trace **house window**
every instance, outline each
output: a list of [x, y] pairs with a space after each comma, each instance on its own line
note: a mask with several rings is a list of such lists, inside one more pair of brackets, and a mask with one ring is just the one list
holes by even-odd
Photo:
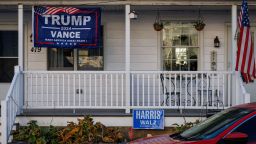
[[11, 82], [14, 75], [14, 66], [17, 65], [18, 65], [18, 32], [16, 31], [0, 31], [0, 82]]
[[97, 48], [99, 49], [79, 49], [78, 52], [78, 70], [103, 70], [103, 49], [101, 48]]
[[92, 49], [64, 49], [50, 48], [52, 49], [48, 49], [48, 69], [51, 70], [103, 70], [103, 52], [102, 48]]
[[72, 49], [63, 49], [52, 48], [48, 49], [48, 69], [51, 70], [74, 70], [74, 50]]
[[162, 53], [163, 59], [163, 68], [164, 70], [175, 71], [197, 71], [198, 69], [199, 44], [199, 34], [195, 29], [192, 23], [184, 23], [164, 22], [164, 28], [162, 34], [162, 40], [163, 55]]
[[100, 32], [99, 46], [98, 48], [84, 49], [73, 49], [49, 48], [48, 51], [48, 69], [51, 70], [103, 70], [103, 26], [101, 26]]

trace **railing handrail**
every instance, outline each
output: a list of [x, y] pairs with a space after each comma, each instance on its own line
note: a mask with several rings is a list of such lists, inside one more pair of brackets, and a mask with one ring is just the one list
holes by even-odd
[[11, 96], [11, 92], [13, 91], [14, 85], [16, 82], [20, 73], [19, 71], [19, 73], [15, 73], [13, 79], [9, 88], [6, 96], [4, 100], [2, 101], [8, 101], [9, 100]]
[[110, 73], [115, 74], [123, 74], [126, 72], [124, 71], [23, 71], [24, 74], [38, 74], [36, 73], [45, 74], [112, 74]]
[[[23, 71], [24, 74], [34, 74], [41, 73], [52, 74], [50, 73], [57, 74], [89, 74], [111, 74], [111, 73], [115, 74], [122, 73], [127, 73], [124, 71]], [[152, 74], [156, 73], [169, 74], [173, 74], [177, 73], [184, 74], [195, 74], [202, 73], [219, 74], [232, 74], [235, 72], [229, 71], [130, 71], [130, 73], [137, 73]]]
[[[1, 101], [1, 113], [2, 131], [1, 129], [2, 134], [2, 138], [1, 143], [7, 143], [11, 133], [11, 129], [15, 121], [16, 116], [19, 111], [22, 107], [18, 101], [20, 101], [19, 98], [21, 97], [17, 96], [16, 98], [17, 98], [16, 100], [14, 96], [13, 98], [13, 91], [16, 90], [15, 85], [19, 82], [21, 82], [17, 79], [20, 78], [21, 72], [18, 66], [16, 66], [15, 69], [15, 73], [13, 79], [9, 88], [6, 96], [4, 100]], [[8, 105], [12, 100], [14, 104], [13, 107], [9, 108], [10, 105]], [[8, 115], [9, 111], [10, 111], [12, 110], [11, 115]], [[19, 93], [15, 92], [17, 93], [15, 94], [21, 94]], [[17, 85], [20, 86], [20, 84]], [[20, 90], [21, 86], [19, 89]]]
[[198, 74], [202, 73], [217, 74], [233, 74], [233, 72], [231, 71], [131, 71], [129, 72], [134, 73], [141, 74], [139, 73], [148, 74], [160, 74], [158, 73], [165, 74], [178, 74], [176, 73], [181, 74]]

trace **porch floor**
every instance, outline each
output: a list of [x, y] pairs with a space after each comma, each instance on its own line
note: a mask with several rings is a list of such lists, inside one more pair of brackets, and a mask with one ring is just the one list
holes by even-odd
[[[19, 116], [83, 116], [87, 115], [94, 116], [104, 116], [108, 117], [111, 116], [118, 117], [132, 116], [132, 113], [125, 113], [125, 110], [116, 110], [96, 109], [24, 109], [23, 113]], [[189, 117], [204, 117], [208, 114], [213, 112], [214, 113], [221, 111], [222, 109], [215, 110], [197, 109], [166, 109], [165, 112], [165, 116], [168, 117], [180, 117], [184, 116]]]

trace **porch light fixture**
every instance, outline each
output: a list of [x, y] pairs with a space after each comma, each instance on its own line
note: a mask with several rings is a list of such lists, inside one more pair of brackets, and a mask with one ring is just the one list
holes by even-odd
[[137, 19], [138, 18], [138, 14], [134, 11], [131, 11], [129, 14], [129, 18], [132, 19]]
[[218, 36], [216, 36], [214, 40], [214, 46], [215, 48], [219, 48], [220, 46], [220, 42]]

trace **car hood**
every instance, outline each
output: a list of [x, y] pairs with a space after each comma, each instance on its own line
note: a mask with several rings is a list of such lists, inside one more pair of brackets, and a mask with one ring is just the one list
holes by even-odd
[[143, 138], [130, 142], [130, 144], [192, 144], [195, 142], [191, 141], [187, 141], [175, 140], [170, 137], [170, 135], [160, 135], [158, 136]]

